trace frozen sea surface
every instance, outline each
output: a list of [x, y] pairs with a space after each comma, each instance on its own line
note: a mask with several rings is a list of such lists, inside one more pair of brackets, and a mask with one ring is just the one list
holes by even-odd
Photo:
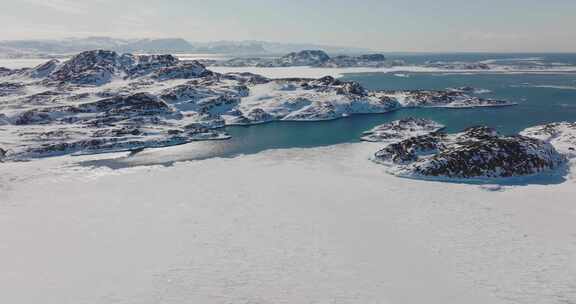
[[[25, 163], [7, 163], [0, 167], [0, 282], [2, 303], [379, 303], [570, 303], [576, 301], [576, 209], [573, 204], [576, 188], [573, 176], [560, 185], [504, 187], [496, 190], [472, 185], [414, 181], [391, 176], [367, 159], [376, 147], [370, 142], [318, 148], [273, 150], [253, 155], [178, 163], [171, 167], [150, 166], [116, 170], [77, 167], [77, 161], [104, 156], [60, 157]], [[148, 157], [159, 157], [165, 152], [161, 148]]]

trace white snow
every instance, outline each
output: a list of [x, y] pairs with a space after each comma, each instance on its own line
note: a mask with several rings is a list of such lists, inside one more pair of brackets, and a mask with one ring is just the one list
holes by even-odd
[[524, 130], [520, 133], [522, 135], [539, 139], [548, 142], [554, 146], [556, 150], [570, 158], [576, 157], [576, 123], [572, 122], [557, 122], [548, 124], [531, 127]]
[[[125, 154], [52, 158], [28, 162], [0, 164], [0, 303], [204, 303], [524, 303], [528, 304], [569, 303], [576, 301], [576, 208], [574, 204], [576, 185], [572, 176], [563, 184], [505, 187], [498, 191], [487, 191], [477, 186], [408, 180], [391, 176], [368, 160], [379, 144], [359, 143], [320, 148], [275, 150], [233, 158], [178, 163], [171, 167], [151, 166], [117, 170], [79, 167], [74, 163], [88, 159], [117, 157]], [[185, 145], [151, 151], [133, 157], [134, 162], [186, 151]]]

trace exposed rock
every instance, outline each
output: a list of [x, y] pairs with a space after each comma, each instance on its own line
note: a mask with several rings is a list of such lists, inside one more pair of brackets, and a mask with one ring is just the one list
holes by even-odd
[[172, 67], [178, 64], [179, 60], [175, 57], [171, 55], [142, 55], [136, 56], [129, 54], [124, 54], [121, 58], [121, 66], [125, 68], [128, 78], [136, 78], [148, 75], [155, 72], [159, 69], [165, 68]]
[[419, 136], [437, 132], [444, 128], [444, 125], [438, 123], [428, 119], [412, 118], [404, 118], [406, 119], [397, 120], [377, 126], [369, 131], [364, 132], [364, 135], [361, 139], [365, 141], [376, 142], [381, 142], [392, 143], [407, 139], [411, 137]]
[[403, 107], [438, 107], [459, 108], [482, 107], [491, 107], [515, 105], [517, 103], [506, 101], [487, 98], [483, 98], [468, 95], [463, 92], [455, 91], [439, 91], [416, 90], [412, 91], [384, 91], [373, 93], [383, 96], [390, 96], [396, 98]]
[[152, 74], [152, 78], [160, 80], [181, 79], [189, 79], [201, 77], [211, 76], [213, 73], [205, 68], [203, 65], [196, 61], [191, 62], [183, 63], [178, 65], [165, 67], [159, 69]]
[[375, 158], [378, 162], [397, 164], [405, 164], [414, 162], [418, 160], [418, 156], [437, 152], [441, 144], [441, 140], [445, 137], [445, 133], [438, 133], [434, 134], [429, 134], [412, 137], [396, 143], [387, 146], [375, 154]]
[[78, 54], [67, 61], [55, 71], [49, 75], [49, 79], [53, 81], [64, 82], [75, 84], [87, 84], [100, 85], [111, 81], [113, 75], [116, 71], [118, 66], [118, 53], [111, 51], [98, 50], [94, 51], [89, 51]]
[[94, 102], [81, 104], [72, 109], [73, 112], [81, 112], [85, 113], [92, 112], [106, 112], [106, 114], [122, 114], [135, 113], [138, 115], [146, 115], [164, 113], [172, 113], [172, 111], [166, 103], [154, 95], [147, 93], [137, 93], [132, 95], [115, 97]]
[[453, 135], [447, 135], [443, 133], [436, 133], [407, 139], [386, 147], [375, 154], [375, 161], [390, 165], [392, 173], [403, 176], [420, 178], [481, 179], [526, 176], [532, 175], [556, 169], [563, 165], [567, 160], [548, 143], [540, 140], [524, 136], [501, 136], [492, 129], [485, 127], [475, 127]]
[[1, 148], [0, 149], [0, 162], [2, 162], [6, 156], [7, 155], [7, 151]]

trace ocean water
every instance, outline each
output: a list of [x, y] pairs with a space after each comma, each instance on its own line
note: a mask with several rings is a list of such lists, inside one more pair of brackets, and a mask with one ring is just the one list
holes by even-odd
[[471, 126], [484, 125], [493, 127], [503, 134], [514, 134], [530, 126], [557, 121], [576, 121], [576, 74], [558, 75], [512, 74], [475, 74], [471, 75], [451, 74], [408, 74], [401, 77], [392, 74], [371, 73], [367, 74], [348, 74], [342, 79], [357, 81], [369, 89], [444, 89], [452, 87], [470, 86], [491, 91], [481, 96], [505, 99], [517, 102], [518, 106], [489, 108], [453, 109], [404, 109], [390, 113], [358, 115], [332, 121], [316, 122], [276, 122], [260, 125], [227, 127], [226, 131], [233, 136], [232, 140], [208, 144], [215, 155], [249, 154], [275, 148], [308, 147], [323, 146], [344, 143], [358, 142], [361, 134], [377, 125], [406, 117], [417, 117], [431, 119], [446, 125], [446, 132], [456, 132]]

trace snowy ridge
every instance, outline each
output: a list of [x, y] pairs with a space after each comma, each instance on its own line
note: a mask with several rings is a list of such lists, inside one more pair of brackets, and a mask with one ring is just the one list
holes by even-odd
[[570, 158], [576, 157], [576, 123], [572, 122], [557, 122], [544, 125], [536, 126], [523, 130], [520, 134], [524, 136], [536, 138], [547, 142], [553, 145], [557, 150]]

